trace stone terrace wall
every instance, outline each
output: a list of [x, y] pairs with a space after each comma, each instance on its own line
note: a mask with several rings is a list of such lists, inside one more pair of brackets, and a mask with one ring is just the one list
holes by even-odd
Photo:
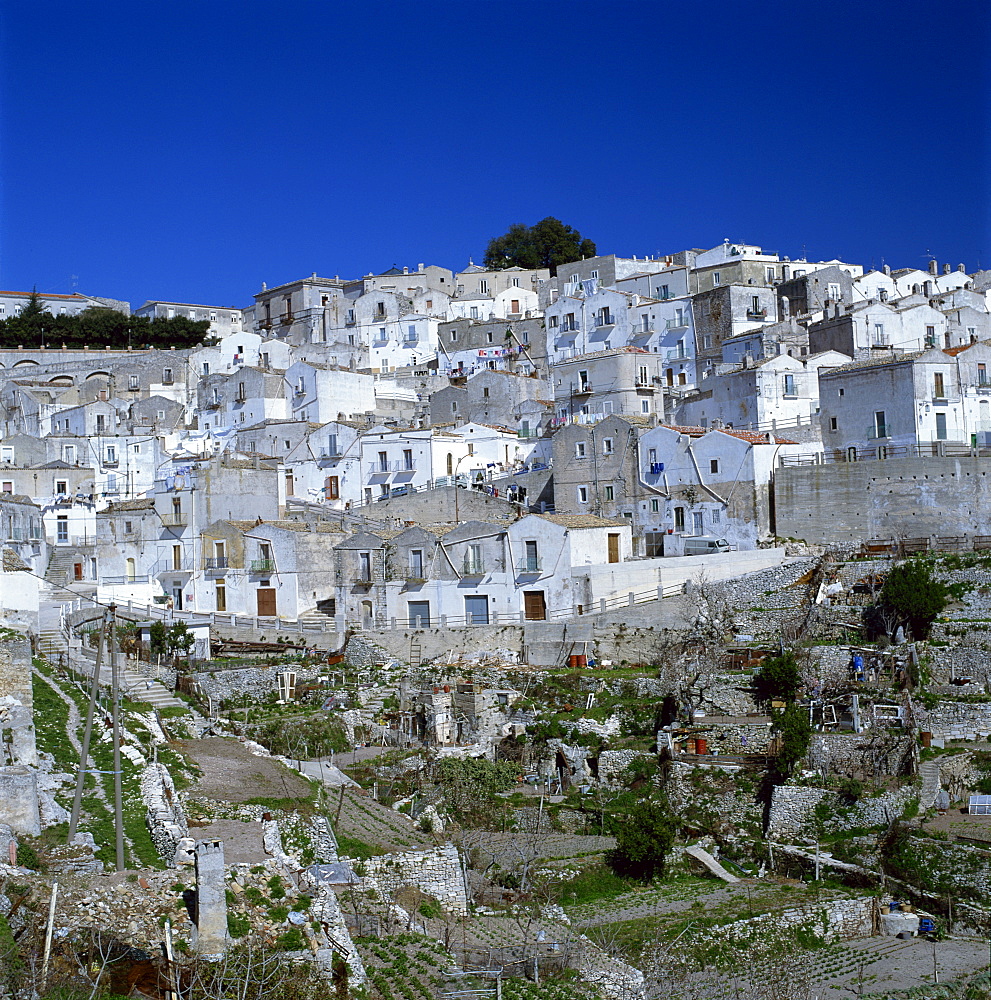
[[[465, 916], [469, 909], [461, 860], [456, 847], [449, 843], [432, 850], [394, 854], [370, 858], [363, 862], [365, 872], [363, 883], [366, 888], [375, 888], [383, 897], [392, 898], [399, 889], [412, 886], [437, 899], [447, 911]], [[346, 862], [357, 864], [349, 859], [342, 857]]]

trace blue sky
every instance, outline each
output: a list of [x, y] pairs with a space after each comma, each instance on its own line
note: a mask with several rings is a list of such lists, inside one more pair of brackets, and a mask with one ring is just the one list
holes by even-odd
[[535, 2], [198, 2], [1, 0], [0, 19], [0, 288], [84, 292], [141, 302], [149, 298], [244, 306], [258, 289], [310, 274], [351, 276], [422, 262], [459, 268], [511, 224], [555, 215], [597, 242], [600, 252], [643, 255], [744, 240], [784, 254], [923, 267], [929, 259], [991, 267], [988, 145], [991, 5], [984, 2], [783, 3]]

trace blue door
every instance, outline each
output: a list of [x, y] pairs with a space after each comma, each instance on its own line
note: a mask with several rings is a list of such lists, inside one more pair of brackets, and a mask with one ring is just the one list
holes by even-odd
[[487, 596], [481, 595], [473, 595], [469, 596], [465, 596], [465, 609], [466, 621], [468, 624], [485, 625], [489, 624], [488, 600]]

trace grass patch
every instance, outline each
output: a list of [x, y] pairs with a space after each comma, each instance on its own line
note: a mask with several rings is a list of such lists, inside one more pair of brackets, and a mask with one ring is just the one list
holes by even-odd
[[381, 855], [385, 853], [382, 849], [358, 839], [342, 834], [337, 834], [336, 838], [338, 843], [339, 853], [350, 858], [362, 860]]
[[610, 898], [642, 888], [639, 884], [622, 878], [617, 875], [602, 862], [584, 869], [576, 878], [562, 885], [564, 901], [572, 905], [579, 905], [602, 899]]

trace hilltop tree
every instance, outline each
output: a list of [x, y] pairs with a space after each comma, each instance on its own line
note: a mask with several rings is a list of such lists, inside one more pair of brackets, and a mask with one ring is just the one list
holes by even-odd
[[793, 654], [789, 651], [779, 656], [766, 658], [763, 663], [761, 669], [753, 678], [754, 699], [759, 706], [766, 709], [775, 701], [792, 702], [801, 686], [801, 672]]
[[489, 241], [484, 259], [484, 265], [490, 269], [503, 269], [514, 266], [528, 269], [549, 268], [553, 276], [560, 265], [596, 255], [596, 245], [592, 240], [585, 238], [576, 230], [553, 217], [548, 217], [532, 226], [517, 224], [511, 225], [506, 233]]

